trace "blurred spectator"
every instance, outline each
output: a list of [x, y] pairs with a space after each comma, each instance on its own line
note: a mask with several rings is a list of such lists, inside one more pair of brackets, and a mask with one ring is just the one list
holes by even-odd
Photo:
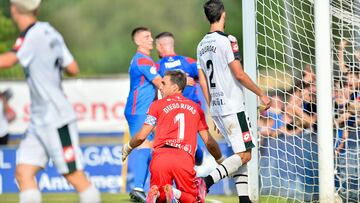
[[[334, 120], [335, 118], [334, 124], [337, 129], [340, 126], [348, 125], [347, 124], [348, 119], [352, 116], [350, 112], [347, 111], [347, 107], [350, 100], [350, 88], [349, 90], [347, 83], [346, 85], [346, 81], [341, 81], [339, 80], [334, 83], [333, 99], [334, 105]], [[344, 77], [343, 80], [347, 80]]]
[[303, 111], [306, 115], [303, 116], [305, 128], [308, 128], [316, 132], [317, 130], [317, 123], [316, 125], [317, 119], [317, 114], [316, 95], [316, 87], [314, 83], [310, 84], [311, 83], [305, 83], [304, 86], [303, 84], [304, 88], [302, 91], [302, 107]]
[[[360, 115], [360, 71], [359, 62], [354, 62], [346, 63], [344, 58], [344, 54], [348, 41], [344, 39], [342, 39], [339, 44], [338, 56], [339, 62], [339, 69], [340, 73], [339, 82], [341, 84], [336, 84], [335, 88], [341, 88], [337, 91], [345, 90], [343, 92], [344, 95], [342, 97], [346, 98], [347, 102], [335, 107], [341, 107], [345, 110], [336, 113], [339, 113], [338, 118], [334, 121], [337, 123], [345, 122], [349, 127], [353, 129], [360, 125], [360, 120], [358, 115]], [[355, 58], [360, 59], [360, 52], [356, 50], [355, 54]], [[341, 92], [336, 93], [338, 97]]]
[[276, 94], [271, 97], [272, 98], [272, 102], [271, 106], [267, 111], [262, 114], [264, 114], [263, 123], [261, 134], [273, 137], [277, 137], [280, 134], [284, 134], [286, 131], [286, 123], [291, 122], [291, 120], [287, 114], [285, 114], [284, 109], [284, 102], [280, 92], [277, 92]]
[[348, 137], [349, 133], [348, 129], [343, 126], [341, 127], [337, 127], [336, 133], [335, 148], [335, 155], [337, 156], [346, 154], [345, 153], [346, 145], [346, 141]]
[[307, 84], [314, 84], [316, 79], [315, 73], [311, 65], [309, 64], [308, 63], [305, 67], [302, 77], [302, 81]]
[[8, 130], [9, 123], [10, 123], [15, 120], [16, 115], [15, 113], [9, 105], [8, 102], [11, 98], [12, 97], [12, 93], [10, 89], [5, 90], [7, 91], [1, 92], [0, 93], [0, 139], [0, 145], [7, 145], [9, 137]]

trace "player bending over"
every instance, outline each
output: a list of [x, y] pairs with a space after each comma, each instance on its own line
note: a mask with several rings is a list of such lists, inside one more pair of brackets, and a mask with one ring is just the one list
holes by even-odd
[[[204, 114], [199, 105], [186, 98], [181, 94], [186, 84], [186, 75], [183, 71], [177, 70], [172, 70], [165, 73], [160, 89], [163, 99], [153, 102], [149, 109], [147, 117], [143, 126], [140, 130], [123, 148], [122, 153], [124, 161], [132, 149], [140, 145], [147, 137], [156, 126], [156, 129], [153, 146], [154, 150], [150, 166], [150, 183], [151, 187], [147, 198], [147, 202], [173, 202], [177, 200], [186, 203], [191, 203], [199, 201], [199, 197], [198, 184], [205, 184], [195, 178], [194, 161], [194, 154], [196, 150], [197, 142], [197, 133], [198, 131], [207, 148], [213, 157], [220, 162], [222, 159], [222, 155], [218, 145], [209, 133]], [[177, 189], [171, 187], [174, 181]]]

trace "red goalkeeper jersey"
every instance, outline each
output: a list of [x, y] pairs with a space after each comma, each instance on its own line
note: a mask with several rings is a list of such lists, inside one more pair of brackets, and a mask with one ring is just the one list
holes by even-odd
[[197, 142], [197, 132], [208, 129], [203, 111], [199, 105], [180, 94], [175, 94], [154, 102], [150, 106], [145, 124], [148, 125], [156, 126], [155, 136], [153, 146], [155, 150], [166, 145], [184, 150], [193, 156], [196, 150]]

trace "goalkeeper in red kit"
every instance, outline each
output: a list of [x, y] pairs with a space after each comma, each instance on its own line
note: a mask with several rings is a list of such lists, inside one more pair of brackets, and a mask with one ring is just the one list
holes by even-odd
[[[124, 161], [132, 149], [137, 147], [145, 140], [152, 130], [156, 127], [153, 147], [154, 151], [150, 165], [150, 190], [146, 202], [194, 202], [203, 201], [204, 191], [199, 191], [199, 184], [203, 184], [202, 179], [194, 177], [196, 174], [194, 168], [195, 163], [194, 156], [197, 144], [197, 133], [199, 133], [207, 148], [211, 155], [220, 163], [223, 159], [219, 146], [209, 133], [204, 114], [199, 105], [183, 96], [182, 92], [186, 85], [186, 74], [180, 70], [172, 70], [166, 72], [161, 85], [160, 89], [163, 99], [153, 102], [150, 107], [144, 124], [140, 131], [131, 139], [129, 143], [125, 144], [122, 151]], [[176, 189], [172, 187], [174, 181]]]

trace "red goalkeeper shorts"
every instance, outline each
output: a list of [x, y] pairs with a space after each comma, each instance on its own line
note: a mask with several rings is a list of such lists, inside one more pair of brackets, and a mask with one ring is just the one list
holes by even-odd
[[159, 148], [154, 151], [150, 165], [150, 170], [151, 174], [150, 181], [150, 185], [157, 185], [160, 190], [160, 200], [165, 198], [162, 186], [168, 184], [172, 185], [174, 180], [177, 189], [181, 191], [193, 195], [195, 198], [197, 195], [197, 189], [194, 180], [196, 176], [196, 173], [194, 169], [194, 159], [191, 155], [184, 151], [180, 149], [174, 148]]

